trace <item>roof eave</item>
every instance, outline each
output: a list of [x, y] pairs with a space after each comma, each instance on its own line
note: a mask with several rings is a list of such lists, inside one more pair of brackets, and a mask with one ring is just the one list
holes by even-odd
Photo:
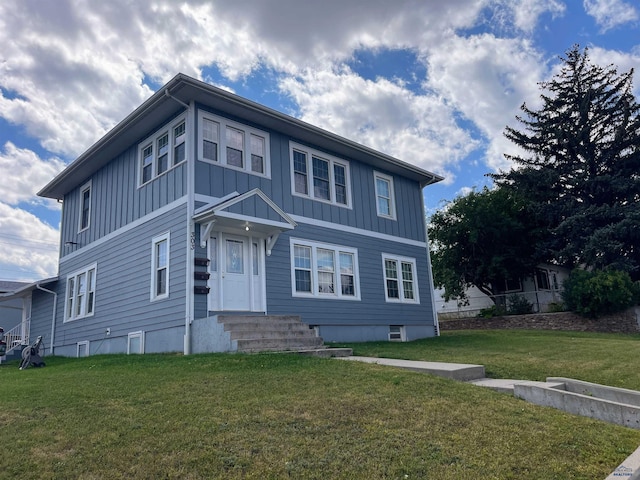
[[[423, 187], [444, 180], [440, 176], [353, 141], [257, 103], [183, 74], [180, 72], [72, 162], [59, 174], [37, 193], [39, 196], [61, 200], [64, 195], [109, 160], [106, 150], [115, 156], [119, 144], [114, 140], [126, 134], [132, 142], [141, 128], [132, 129], [133, 125], [140, 127], [143, 119], [158, 110], [167, 115], [178, 112], [193, 100], [239, 116], [245, 116], [254, 121], [310, 143], [323, 143], [340, 154], [372, 164], [377, 167], [402, 174], [417, 181]], [[89, 164], [90, 158], [95, 161]]]

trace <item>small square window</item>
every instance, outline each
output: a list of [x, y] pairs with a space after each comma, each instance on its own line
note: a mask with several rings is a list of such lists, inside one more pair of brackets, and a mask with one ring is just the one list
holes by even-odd
[[136, 332], [132, 332], [128, 334], [127, 350], [127, 354], [144, 354], [144, 331], [138, 331]]

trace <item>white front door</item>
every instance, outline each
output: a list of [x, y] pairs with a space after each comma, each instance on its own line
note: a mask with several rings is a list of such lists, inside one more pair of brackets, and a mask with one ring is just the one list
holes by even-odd
[[250, 280], [251, 276], [248, 263], [249, 255], [249, 243], [247, 238], [226, 235], [223, 237], [222, 252], [222, 266], [221, 274], [222, 280], [223, 306], [224, 310], [251, 310], [251, 287]]
[[214, 233], [209, 240], [210, 276], [209, 310], [236, 311], [264, 311], [264, 259], [261, 253], [264, 249], [264, 240], [250, 237], [223, 233]]

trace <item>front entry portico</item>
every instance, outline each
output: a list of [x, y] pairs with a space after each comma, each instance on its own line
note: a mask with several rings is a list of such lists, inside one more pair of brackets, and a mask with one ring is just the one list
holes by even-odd
[[296, 223], [258, 188], [242, 194], [235, 194], [197, 209], [193, 220], [200, 225], [200, 245], [206, 247], [209, 261], [209, 293], [207, 298], [208, 310], [212, 312], [232, 311], [243, 312], [267, 312], [266, 297], [266, 259], [281, 233], [295, 228]]

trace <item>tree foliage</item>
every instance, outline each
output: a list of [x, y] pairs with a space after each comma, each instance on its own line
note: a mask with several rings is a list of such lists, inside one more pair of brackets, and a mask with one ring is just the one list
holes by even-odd
[[479, 192], [474, 191], [464, 196], [459, 196], [444, 208], [436, 212], [430, 219], [429, 229], [434, 280], [436, 287], [445, 289], [444, 296], [446, 300], [457, 299], [463, 302], [467, 300], [466, 289], [473, 285], [491, 297], [504, 290], [505, 280], [517, 280], [530, 274], [537, 263], [534, 238], [535, 230], [526, 220], [530, 218], [525, 209], [525, 203], [504, 189], [492, 190], [485, 188]]
[[563, 301], [568, 309], [586, 317], [596, 317], [624, 310], [635, 304], [639, 298], [640, 290], [638, 283], [634, 283], [627, 272], [611, 270], [587, 271], [576, 268], [564, 282]]
[[541, 83], [542, 105], [539, 110], [530, 109], [525, 103], [521, 108], [523, 115], [517, 117], [522, 129], [507, 127], [505, 136], [525, 151], [524, 155], [508, 156], [519, 168], [492, 176], [498, 185], [527, 200], [537, 223], [548, 231], [539, 245], [542, 259], [572, 267], [580, 265], [599, 269], [614, 268], [630, 272], [635, 279], [640, 276], [640, 108], [632, 92], [633, 70], [619, 76], [613, 65], [603, 68], [589, 62], [588, 51], [575, 46], [564, 57], [562, 70], [550, 81]]

